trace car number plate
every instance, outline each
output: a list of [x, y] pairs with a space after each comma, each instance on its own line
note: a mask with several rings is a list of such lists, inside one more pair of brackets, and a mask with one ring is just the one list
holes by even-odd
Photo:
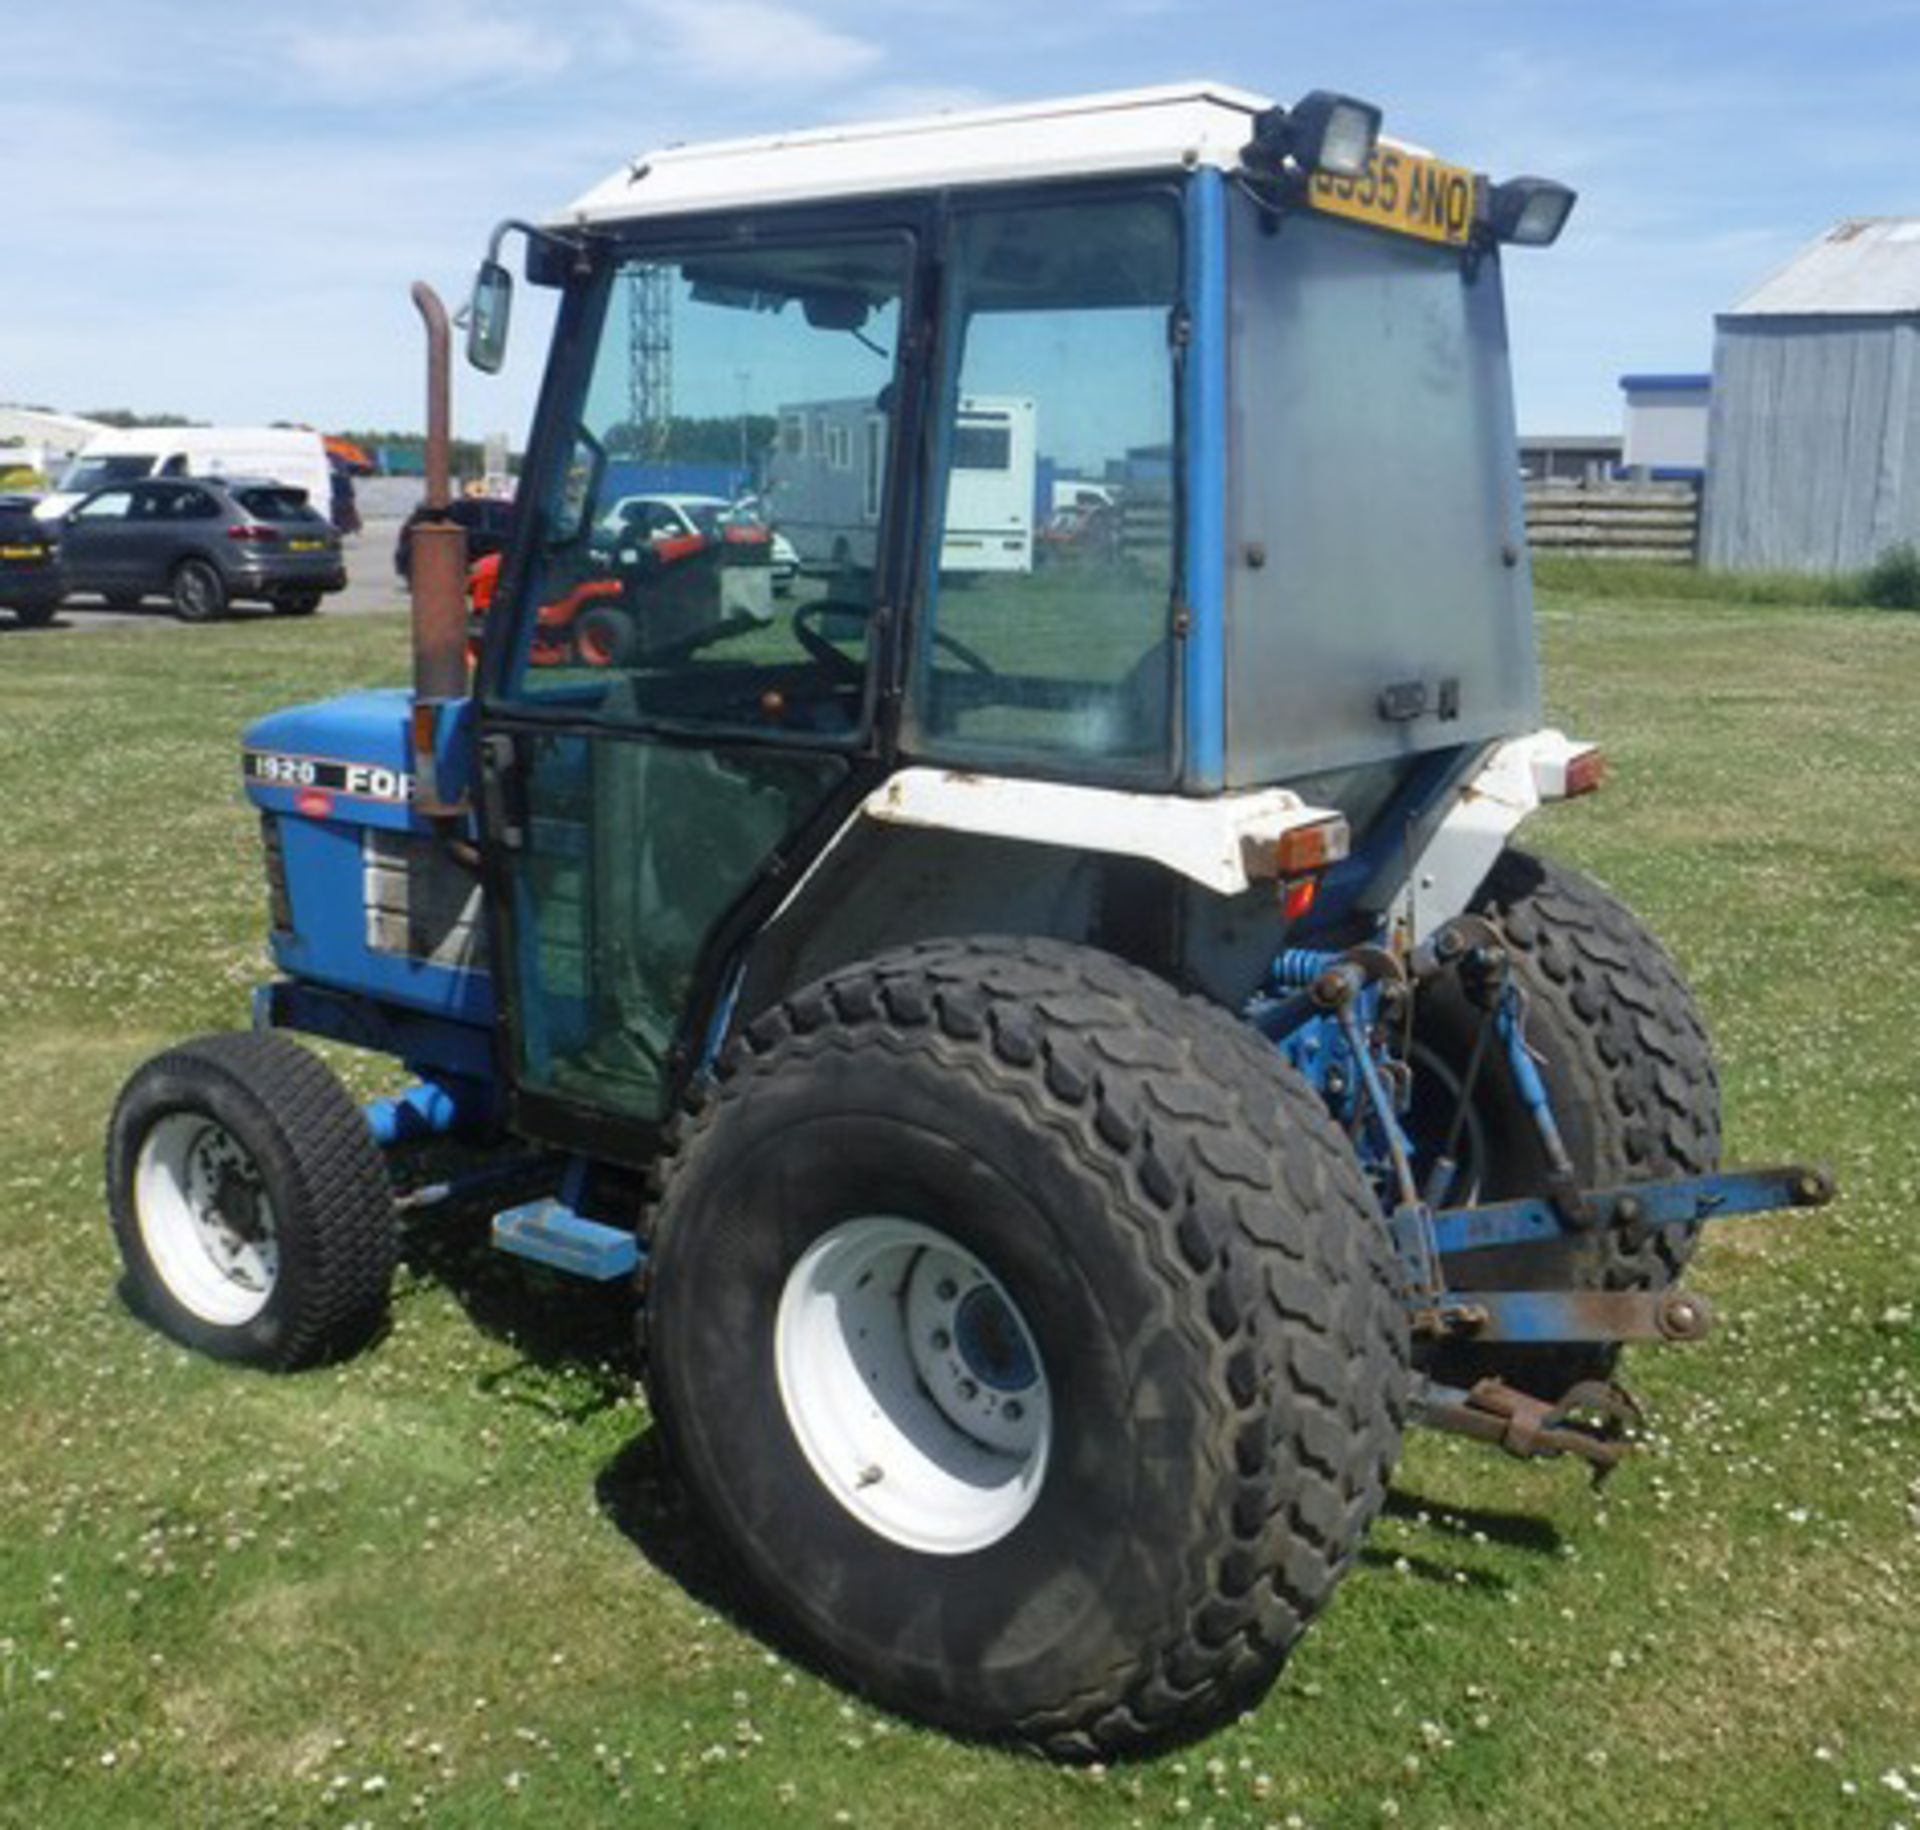
[[325, 543], [317, 539], [294, 539], [288, 542], [288, 550], [294, 552], [310, 552], [323, 550]]
[[1309, 200], [1314, 209], [1445, 245], [1464, 246], [1471, 241], [1477, 215], [1477, 179], [1471, 170], [1385, 144], [1376, 147], [1364, 172], [1351, 178], [1318, 171], [1310, 181]]
[[48, 549], [42, 545], [17, 545], [15, 546], [0, 546], [0, 559], [18, 561], [44, 561], [48, 555]]

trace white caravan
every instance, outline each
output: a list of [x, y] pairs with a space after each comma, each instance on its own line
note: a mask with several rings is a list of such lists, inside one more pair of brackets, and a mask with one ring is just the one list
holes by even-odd
[[[887, 449], [887, 419], [868, 396], [783, 405], [767, 480], [768, 514], [808, 568], [872, 565], [876, 546]], [[1037, 435], [1035, 402], [1027, 398], [965, 395], [959, 403], [949, 463], [948, 503], [939, 564], [944, 572], [1028, 572], [1033, 565]]]
[[35, 513], [45, 520], [62, 516], [90, 491], [110, 484], [155, 476], [239, 476], [267, 478], [306, 490], [310, 505], [324, 517], [329, 516], [331, 483], [328, 457], [320, 434], [306, 429], [234, 426], [107, 428], [90, 440], [63, 472], [55, 490], [37, 503]]

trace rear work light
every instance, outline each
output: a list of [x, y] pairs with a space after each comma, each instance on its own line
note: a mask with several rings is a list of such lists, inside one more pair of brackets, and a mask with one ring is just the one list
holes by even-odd
[[277, 543], [281, 537], [278, 529], [263, 524], [244, 522], [231, 525], [225, 530], [227, 537], [237, 542], [259, 544]]
[[1324, 172], [1337, 177], [1357, 177], [1365, 171], [1378, 140], [1382, 119], [1381, 109], [1356, 98], [1318, 89], [1301, 98], [1291, 109], [1272, 107], [1255, 116], [1253, 137], [1241, 156], [1251, 170], [1277, 175], [1289, 158], [1302, 173]]
[[1545, 246], [1554, 243], [1563, 229], [1578, 195], [1571, 188], [1551, 180], [1521, 176], [1492, 187], [1488, 200], [1488, 218], [1498, 240], [1524, 246]]

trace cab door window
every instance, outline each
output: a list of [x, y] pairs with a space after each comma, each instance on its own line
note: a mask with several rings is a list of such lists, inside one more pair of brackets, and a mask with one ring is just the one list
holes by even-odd
[[[1175, 589], [1175, 314], [1180, 298], [1180, 217], [1172, 198], [1141, 196], [980, 209], [958, 219], [944, 310], [947, 376], [940, 417], [943, 476], [913, 660], [909, 742], [928, 759], [1138, 780], [1162, 780], [1172, 770], [1172, 612]], [[1087, 491], [1100, 514], [1060, 519], [1053, 510]]]

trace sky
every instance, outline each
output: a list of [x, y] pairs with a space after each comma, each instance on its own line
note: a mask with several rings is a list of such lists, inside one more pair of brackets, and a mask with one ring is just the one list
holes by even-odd
[[[1318, 86], [1359, 94], [1384, 108], [1388, 131], [1494, 175], [1537, 173], [1572, 183], [1582, 198], [1558, 247], [1511, 253], [1508, 277], [1519, 423], [1525, 433], [1606, 432], [1620, 425], [1620, 374], [1708, 368], [1713, 318], [1839, 217], [1920, 211], [1920, 0], [1376, 0], [1369, 6], [1272, 0], [1113, 0], [1103, 5], [1000, 0], [520, 0], [0, 0], [1, 220], [0, 399], [77, 410], [114, 405], [235, 423], [285, 418], [328, 427], [421, 424], [421, 339], [406, 287], [424, 277], [457, 303], [497, 218], [551, 212], [637, 153], [672, 142], [1210, 76], [1287, 100]], [[491, 381], [457, 367], [455, 429], [523, 438], [538, 373], [542, 326], [537, 308], [521, 312], [506, 372]]]

